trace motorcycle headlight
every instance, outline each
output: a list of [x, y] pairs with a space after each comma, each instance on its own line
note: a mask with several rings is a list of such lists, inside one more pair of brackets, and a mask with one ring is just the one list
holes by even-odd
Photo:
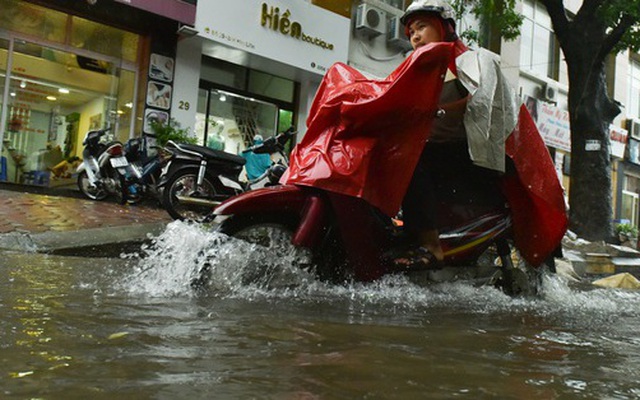
[[269, 182], [273, 184], [277, 184], [287, 168], [284, 165], [280, 164], [275, 164], [269, 169], [268, 176]]

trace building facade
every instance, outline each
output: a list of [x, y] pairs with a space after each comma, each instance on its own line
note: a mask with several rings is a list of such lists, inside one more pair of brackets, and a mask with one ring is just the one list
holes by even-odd
[[190, 128], [200, 144], [237, 154], [250, 145], [257, 134], [267, 138], [294, 125], [303, 134], [308, 109], [325, 71], [336, 62], [347, 62], [350, 19], [307, 2], [291, 0], [257, 1], [208, 0], [198, 2], [197, 16], [191, 37], [183, 37], [178, 41], [176, 64], [176, 88], [172, 104], [171, 116], [183, 126]]
[[[197, 137], [200, 144], [236, 154], [251, 144], [256, 133], [267, 137], [295, 125], [299, 132], [298, 141], [305, 132], [306, 115], [325, 70], [335, 62], [345, 62], [373, 78], [384, 78], [404, 60], [411, 49], [399, 21], [408, 0], [243, 0], [160, 1], [146, 0], [28, 0], [0, 0], [4, 12], [0, 19], [0, 71], [5, 74], [1, 93], [0, 136], [3, 142], [0, 181], [51, 186], [70, 182], [46, 172], [58, 161], [81, 155], [83, 136], [90, 129], [109, 125], [120, 141], [152, 131], [149, 122], [173, 119]], [[483, 45], [500, 56], [503, 71], [533, 115], [555, 163], [560, 181], [568, 192], [570, 177], [570, 134], [567, 102], [568, 86], [567, 70], [544, 6], [534, 0], [520, 0], [516, 9], [525, 17], [520, 37], [513, 41], [491, 40]], [[640, 56], [627, 52], [610, 57], [608, 69], [610, 95], [624, 106], [611, 128], [615, 220], [630, 220], [636, 227], [640, 221]], [[479, 26], [475, 20], [460, 17], [457, 21], [459, 31]], [[581, 0], [569, 0], [565, 2], [569, 14], [578, 10]]]
[[156, 111], [170, 111], [177, 30], [181, 24], [194, 24], [196, 4], [175, 0], [164, 1], [134, 0], [111, 1], [97, 0], [76, 1], [68, 0], [34, 1], [0, 0], [0, 69], [3, 79], [0, 83], [0, 139], [2, 143], [0, 181], [20, 184], [50, 186], [74, 184], [70, 168], [59, 176], [51, 173], [56, 165], [82, 156], [82, 142], [87, 130], [110, 126], [115, 139], [123, 141], [139, 134], [144, 123], [144, 116]]

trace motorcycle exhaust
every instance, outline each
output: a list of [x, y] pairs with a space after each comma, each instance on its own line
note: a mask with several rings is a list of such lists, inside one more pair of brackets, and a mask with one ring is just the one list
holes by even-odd
[[218, 206], [222, 202], [203, 198], [184, 196], [177, 195], [176, 197], [180, 203], [198, 206], [204, 206], [213, 207]]

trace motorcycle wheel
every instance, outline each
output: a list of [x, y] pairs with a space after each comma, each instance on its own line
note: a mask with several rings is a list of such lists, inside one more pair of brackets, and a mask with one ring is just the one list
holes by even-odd
[[[285, 259], [286, 268], [291, 267], [295, 270], [299, 270], [317, 276], [313, 266], [314, 255], [310, 249], [294, 246], [291, 242], [294, 230], [297, 225], [296, 219], [286, 215], [275, 215], [261, 216], [244, 215], [231, 217], [223, 222], [219, 227], [218, 231], [234, 238], [259, 246], [265, 250], [269, 257], [261, 258], [256, 262], [249, 261], [248, 268], [243, 273], [242, 279], [246, 283], [264, 285], [268, 286], [273, 284], [272, 278], [275, 271], [270, 261], [281, 262]], [[195, 289], [201, 289], [206, 287], [210, 279], [210, 267], [206, 262], [199, 272], [197, 277], [191, 281], [191, 286]]]
[[127, 203], [128, 197], [128, 191], [126, 187], [126, 180], [125, 176], [113, 168], [108, 168], [107, 175], [113, 180], [114, 184], [114, 194], [118, 203], [123, 205]]
[[161, 193], [161, 203], [173, 219], [201, 222], [212, 212], [213, 206], [208, 204], [198, 204], [194, 203], [190, 204], [180, 201], [179, 197], [187, 197], [206, 202], [210, 202], [219, 197], [219, 192], [214, 185], [214, 179], [209, 176], [205, 176], [199, 193], [195, 193], [198, 172], [195, 168], [194, 170], [189, 170], [179, 171], [169, 178], [164, 187]]
[[501, 267], [501, 274], [496, 282], [496, 286], [506, 294], [512, 297], [532, 297], [538, 295], [542, 288], [543, 278], [544, 274], [555, 270], [554, 261], [552, 257], [539, 267], [534, 267], [524, 260], [511, 241], [507, 241], [510, 251], [510, 256], [502, 261], [500, 261]]
[[[129, 183], [125, 183], [125, 189], [124, 191], [126, 195], [126, 203], [134, 205], [140, 203], [144, 198], [143, 193], [144, 189], [141, 184], [133, 183], [135, 184]], [[131, 186], [136, 186], [136, 192], [134, 195], [131, 191]]]
[[80, 190], [84, 195], [90, 199], [99, 201], [105, 199], [109, 194], [102, 188], [91, 186], [87, 173], [84, 171], [78, 175], [77, 183]]
[[284, 215], [267, 215], [263, 216], [247, 215], [229, 217], [219, 226], [219, 231], [229, 236], [263, 247], [278, 256], [282, 256], [295, 254], [306, 255], [310, 255], [310, 250], [295, 246], [291, 242], [294, 230], [297, 225], [295, 218]]

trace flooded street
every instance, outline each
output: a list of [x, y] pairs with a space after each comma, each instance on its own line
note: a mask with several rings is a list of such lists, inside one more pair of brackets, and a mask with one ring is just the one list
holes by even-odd
[[[286, 399], [535, 398], [634, 399], [640, 397], [640, 292], [578, 287], [557, 276], [545, 278], [543, 294], [537, 299], [513, 299], [490, 287], [477, 287], [464, 283], [447, 283], [421, 287], [400, 276], [367, 285], [340, 286], [320, 283], [291, 266], [296, 261], [279, 256], [266, 268], [268, 277], [247, 277], [246, 270], [269, 258], [247, 244], [234, 242], [182, 223], [171, 223], [156, 245], [118, 258], [87, 258], [15, 253], [3, 253], [0, 271], [0, 398], [5, 399]], [[205, 263], [212, 269], [211, 282], [206, 291], [195, 293], [188, 284]]]

